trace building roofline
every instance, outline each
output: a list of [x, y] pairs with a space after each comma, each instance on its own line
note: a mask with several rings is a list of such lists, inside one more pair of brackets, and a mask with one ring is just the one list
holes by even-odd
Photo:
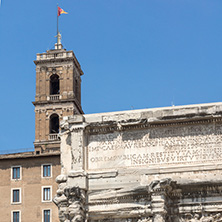
[[29, 152], [18, 153], [8, 154], [4, 154], [0, 155], [0, 160], [11, 159], [17, 159], [34, 158], [42, 157], [53, 156], [60, 156], [60, 151], [59, 151], [44, 153], [37, 154], [33, 151]]
[[213, 103], [209, 103], [193, 104], [184, 105], [172, 106], [161, 107], [147, 108], [143, 109], [127, 110], [115, 111], [107, 112], [95, 113], [87, 114], [83, 114], [84, 117], [88, 117], [102, 115], [108, 115], [125, 114], [130, 114], [142, 112], [157, 111], [174, 110], [190, 109], [195, 108], [202, 108], [217, 107], [221, 107], [222, 109], [222, 102], [217, 102]]

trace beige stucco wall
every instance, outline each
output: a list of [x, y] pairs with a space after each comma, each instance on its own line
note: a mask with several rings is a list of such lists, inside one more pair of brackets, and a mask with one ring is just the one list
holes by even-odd
[[[1, 195], [0, 208], [1, 222], [7, 222], [11, 221], [11, 214], [13, 210], [21, 211], [21, 222], [42, 222], [43, 210], [46, 209], [50, 209], [52, 217], [51, 217], [53, 222], [58, 222], [58, 211], [56, 206], [51, 202], [46, 203], [42, 202], [42, 186], [52, 186], [52, 198], [55, 194], [57, 189], [57, 185], [55, 181], [56, 176], [60, 174], [60, 156], [58, 155], [52, 156], [43, 156], [28, 158], [24, 158], [0, 159], [0, 173], [1, 177], [0, 182], [0, 191]], [[21, 188], [21, 204], [11, 204], [11, 188]], [[48, 178], [42, 178], [41, 165], [43, 164], [52, 164], [52, 177]], [[21, 166], [21, 180], [11, 180], [11, 166]], [[15, 154], [14, 158], [15, 157], [20, 154]]]

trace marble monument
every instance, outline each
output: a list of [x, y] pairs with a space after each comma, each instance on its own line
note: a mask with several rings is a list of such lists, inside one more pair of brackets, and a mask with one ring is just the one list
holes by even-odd
[[81, 222], [85, 221], [94, 222], [171, 222], [200, 221], [205, 222], [222, 221], [222, 103], [190, 105], [106, 113], [79, 115], [65, 117], [61, 124], [62, 131], [60, 135], [61, 141], [61, 175], [57, 176], [58, 189], [54, 201], [59, 209], [59, 218], [61, 222]]

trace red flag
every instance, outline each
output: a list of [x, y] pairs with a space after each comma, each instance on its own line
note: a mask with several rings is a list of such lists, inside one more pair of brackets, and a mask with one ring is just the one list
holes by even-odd
[[58, 6], [58, 16], [60, 16], [62, 14], [69, 14], [63, 10], [63, 9]]

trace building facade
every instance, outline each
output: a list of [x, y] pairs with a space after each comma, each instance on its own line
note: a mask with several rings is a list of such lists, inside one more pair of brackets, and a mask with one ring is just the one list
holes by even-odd
[[34, 152], [18, 153], [16, 154], [0, 155], [0, 176], [1, 174], [0, 187], [1, 199], [0, 206], [1, 222], [5, 222], [38, 221], [42, 222], [49, 221], [58, 221], [58, 213], [52, 202], [52, 199], [57, 189], [57, 185], [55, 183], [55, 179], [60, 171], [60, 152], [54, 152], [37, 154]]
[[57, 187], [55, 180], [60, 173], [61, 169], [60, 160], [60, 140], [59, 136], [60, 126], [60, 122], [64, 116], [82, 114], [81, 101], [81, 76], [83, 73], [79, 64], [73, 52], [63, 49], [61, 42], [55, 44], [55, 49], [43, 53], [37, 54], [37, 58], [34, 62], [36, 65], [36, 92], [34, 104], [35, 108], [35, 131], [34, 152], [28, 152], [0, 155], [0, 189], [1, 197], [0, 208], [1, 222], [58, 222], [58, 209], [52, 201], [53, 197], [56, 193]]

